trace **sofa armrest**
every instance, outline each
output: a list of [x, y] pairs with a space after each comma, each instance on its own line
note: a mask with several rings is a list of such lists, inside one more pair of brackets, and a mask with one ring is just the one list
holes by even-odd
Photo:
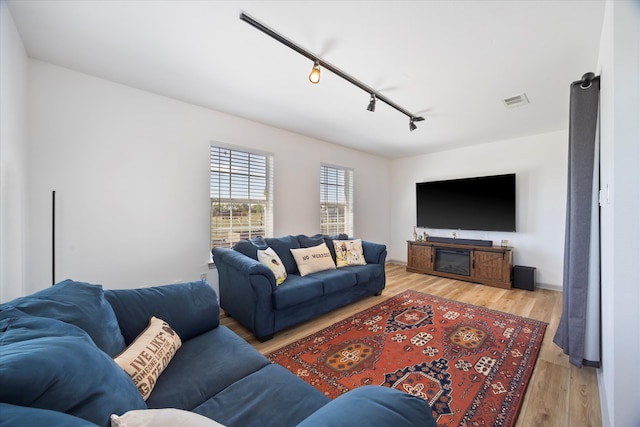
[[269, 273], [273, 274], [267, 266], [260, 262], [235, 250], [227, 248], [214, 248], [212, 252], [215, 265], [217, 266], [224, 264], [228, 265], [238, 270], [243, 271], [249, 274], [262, 274], [266, 275]]
[[235, 286], [242, 286], [243, 283], [259, 283], [248, 281], [250, 276], [262, 276], [266, 279], [270, 286], [266, 289], [263, 287], [257, 287], [252, 291], [258, 294], [271, 294], [276, 288], [275, 276], [271, 270], [264, 264], [232, 249], [226, 248], [214, 248], [212, 252], [215, 265], [218, 270], [220, 281], [224, 278], [225, 284], [229, 283]]
[[380, 264], [384, 265], [386, 259], [387, 253], [386, 245], [363, 240], [362, 243], [363, 251], [366, 262], [370, 264]]
[[363, 386], [345, 393], [316, 411], [299, 424], [298, 427], [348, 427], [365, 424], [380, 426], [407, 427], [419, 426], [424, 427], [438, 427], [433, 417], [431, 409], [427, 402], [422, 399], [391, 388], [379, 386]]
[[152, 315], [167, 322], [178, 334], [183, 341], [187, 340], [214, 328], [219, 325], [220, 310], [216, 293], [212, 286], [206, 281], [192, 282], [136, 289], [117, 289], [105, 291], [105, 297], [112, 307], [116, 315], [126, 345], [130, 344], [147, 325]]
[[267, 266], [252, 258], [232, 249], [224, 248], [214, 248], [212, 252], [214, 261], [218, 272], [218, 281], [220, 292], [220, 303], [225, 312], [253, 332], [259, 340], [264, 340], [273, 335], [275, 326], [274, 303], [273, 294], [276, 288], [276, 282], [274, 274]]

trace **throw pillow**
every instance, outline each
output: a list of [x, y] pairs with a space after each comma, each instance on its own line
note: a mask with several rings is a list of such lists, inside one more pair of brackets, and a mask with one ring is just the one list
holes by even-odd
[[184, 410], [172, 408], [157, 409], [137, 410], [130, 411], [120, 416], [113, 414], [111, 417], [111, 427], [224, 427], [223, 425], [202, 415]]
[[355, 239], [353, 240], [334, 240], [334, 245], [336, 253], [336, 263], [337, 267], [342, 267], [352, 265], [365, 265], [366, 263], [363, 252], [362, 243], [361, 239]]
[[134, 341], [131, 345], [115, 358], [115, 362], [130, 376], [145, 400], [148, 398], [159, 377], [182, 344], [179, 336], [165, 321], [152, 316], [149, 325]]
[[308, 248], [290, 249], [291, 252], [295, 260], [301, 276], [304, 276], [316, 272], [336, 268], [328, 248], [325, 243], [320, 244], [320, 245]]
[[334, 262], [336, 261], [336, 256], [335, 249], [334, 240], [345, 240], [349, 238], [348, 234], [343, 233], [339, 233], [341, 234], [331, 235], [324, 235], [324, 241], [327, 245], [330, 251], [333, 258]]
[[282, 284], [287, 277], [287, 273], [285, 268], [281, 260], [272, 248], [268, 248], [264, 250], [257, 250], [257, 256], [259, 261], [264, 264], [272, 270], [276, 279], [276, 286]]

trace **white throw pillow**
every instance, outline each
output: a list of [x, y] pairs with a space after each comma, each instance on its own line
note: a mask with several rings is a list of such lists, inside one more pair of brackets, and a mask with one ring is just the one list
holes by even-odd
[[149, 324], [145, 330], [122, 352], [113, 359], [130, 376], [145, 400], [148, 398], [158, 378], [182, 344], [181, 340], [177, 333], [164, 321], [155, 317], [151, 317]]
[[298, 267], [301, 277], [315, 272], [336, 268], [328, 248], [325, 243], [320, 244], [320, 245], [308, 248], [290, 249]]
[[171, 408], [163, 409], [132, 410], [120, 416], [113, 414], [111, 417], [111, 427], [225, 427], [221, 424], [201, 415], [188, 411]]
[[264, 264], [272, 270], [276, 279], [276, 286], [281, 285], [287, 277], [287, 273], [285, 268], [281, 260], [274, 250], [270, 247], [264, 250], [257, 250], [257, 256], [259, 261]]
[[342, 267], [350, 265], [365, 265], [366, 263], [363, 252], [362, 243], [361, 239], [355, 239], [353, 240], [334, 240], [334, 247], [336, 254], [336, 263], [337, 267]]

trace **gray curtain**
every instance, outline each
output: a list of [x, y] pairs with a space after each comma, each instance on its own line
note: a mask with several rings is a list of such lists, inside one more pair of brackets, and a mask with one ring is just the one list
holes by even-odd
[[564, 256], [563, 289], [563, 312], [553, 341], [568, 355], [572, 364], [578, 366], [586, 365], [599, 366], [600, 358], [600, 293], [599, 209], [598, 197], [599, 191], [599, 149], [598, 120], [600, 80], [591, 73], [586, 73], [582, 80], [572, 83], [570, 89], [570, 107], [567, 203]]

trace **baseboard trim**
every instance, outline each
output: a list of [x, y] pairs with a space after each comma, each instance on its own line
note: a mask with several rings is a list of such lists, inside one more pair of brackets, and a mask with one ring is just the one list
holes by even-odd
[[563, 289], [562, 285], [549, 284], [541, 283], [537, 282], [535, 286], [536, 288], [549, 290], [561, 292], [563, 291]]

